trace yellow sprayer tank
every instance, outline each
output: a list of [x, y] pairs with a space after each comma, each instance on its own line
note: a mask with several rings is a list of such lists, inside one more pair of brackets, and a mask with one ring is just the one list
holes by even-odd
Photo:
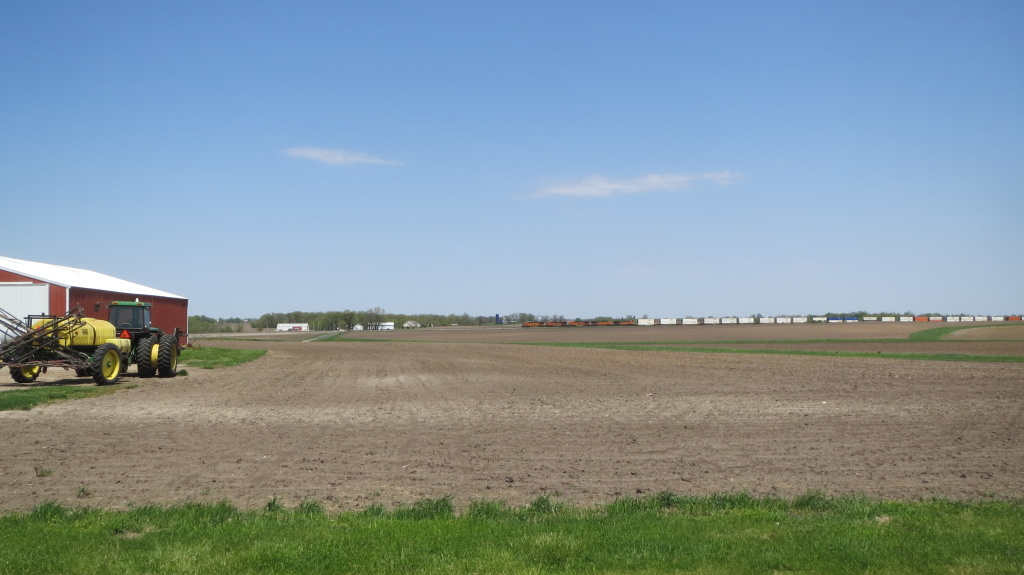
[[116, 338], [116, 333], [113, 324], [106, 321], [93, 318], [83, 318], [84, 324], [69, 333], [62, 334], [62, 343], [73, 347], [78, 346], [97, 346], [107, 342], [110, 339]]
[[[92, 318], [82, 318], [83, 323], [73, 330], [61, 333], [59, 339], [60, 345], [71, 347], [96, 347], [105, 343], [115, 343], [123, 353], [130, 350], [131, 343], [129, 339], [119, 339], [114, 325], [104, 320]], [[33, 324], [34, 328], [46, 322], [38, 321]]]

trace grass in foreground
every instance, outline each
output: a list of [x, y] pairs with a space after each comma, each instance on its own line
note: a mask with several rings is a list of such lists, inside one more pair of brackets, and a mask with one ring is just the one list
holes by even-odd
[[0, 411], [13, 410], [28, 410], [36, 406], [55, 401], [67, 400], [99, 396], [112, 393], [118, 389], [125, 389], [124, 383], [110, 386], [71, 387], [51, 386], [45, 386], [7, 391], [0, 393]]
[[259, 358], [266, 354], [266, 350], [254, 349], [231, 349], [202, 346], [204, 347], [186, 348], [182, 350], [179, 361], [188, 366], [203, 369], [210, 369], [236, 366]]
[[32, 513], [0, 516], [0, 573], [290, 573], [773, 573], [1020, 573], [1024, 566], [1024, 502], [957, 503], [939, 500], [904, 503], [883, 502], [854, 497], [828, 498], [814, 492], [791, 501], [736, 494], [688, 498], [665, 493], [650, 498], [623, 500], [596, 509], [567, 508], [543, 496], [524, 508], [511, 508], [501, 503], [478, 501], [456, 516], [450, 499], [430, 500], [392, 510], [376, 507], [357, 513], [325, 514], [318, 503], [309, 501], [289, 511], [273, 500], [263, 510], [243, 512], [226, 503], [211, 505], [188, 504], [170, 508], [146, 507], [124, 512], [65, 508], [51, 503], [38, 506]]

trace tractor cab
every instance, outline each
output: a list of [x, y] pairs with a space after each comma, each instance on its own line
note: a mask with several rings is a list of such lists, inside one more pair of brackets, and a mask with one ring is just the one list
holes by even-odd
[[151, 312], [152, 304], [144, 302], [134, 302], [116, 301], [109, 304], [109, 323], [113, 324], [118, 334], [123, 334], [126, 330], [132, 337], [142, 334], [151, 334]]

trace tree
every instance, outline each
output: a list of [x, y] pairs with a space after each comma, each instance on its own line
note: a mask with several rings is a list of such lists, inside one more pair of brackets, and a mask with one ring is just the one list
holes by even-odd
[[375, 307], [363, 312], [364, 326], [366, 330], [376, 330], [380, 328], [380, 326], [384, 319], [385, 310], [380, 307]]
[[346, 330], [351, 330], [356, 322], [356, 312], [347, 309], [340, 313], [340, 317], [341, 325], [343, 325]]

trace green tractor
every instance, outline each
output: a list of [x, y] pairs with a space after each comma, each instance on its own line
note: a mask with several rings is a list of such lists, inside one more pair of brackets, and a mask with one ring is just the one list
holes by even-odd
[[136, 364], [139, 376], [145, 378], [157, 375], [161, 377], [174, 377], [177, 372], [177, 363], [180, 350], [178, 329], [171, 335], [151, 325], [151, 303], [139, 302], [116, 301], [109, 304], [109, 323], [114, 326], [118, 338], [131, 340], [128, 356], [123, 359], [123, 371], [132, 364]]

